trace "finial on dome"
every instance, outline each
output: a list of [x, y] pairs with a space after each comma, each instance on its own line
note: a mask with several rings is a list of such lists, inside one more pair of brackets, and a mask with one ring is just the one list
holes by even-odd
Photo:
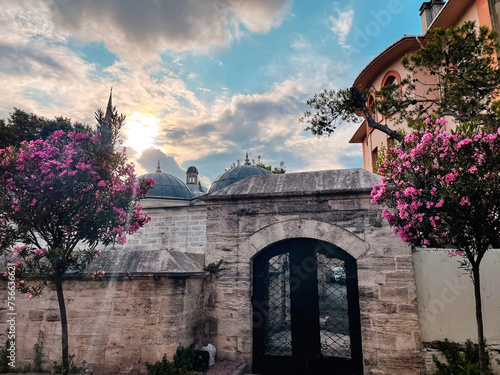
[[158, 159], [157, 168], [155, 172], [156, 173], [161, 173], [160, 165], [160, 161]]
[[248, 152], [246, 152], [246, 156], [244, 165], [251, 165], [249, 161], [248, 154]]

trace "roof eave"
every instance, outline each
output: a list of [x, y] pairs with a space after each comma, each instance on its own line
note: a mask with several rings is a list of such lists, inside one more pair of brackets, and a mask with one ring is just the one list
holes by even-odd
[[420, 47], [421, 41], [424, 37], [423, 35], [405, 35], [389, 46], [373, 59], [370, 62], [359, 74], [354, 81], [353, 86], [363, 89], [372, 82], [374, 77], [391, 62], [395, 60], [396, 58], [401, 57], [401, 53], [407, 53]]
[[366, 137], [367, 135], [366, 120], [364, 120], [360, 125], [352, 137], [349, 141], [349, 143], [353, 144], [356, 143], [363, 143], [363, 141]]
[[432, 23], [429, 25], [429, 29], [433, 29], [438, 27], [445, 29], [450, 27], [456, 24], [458, 17], [465, 12], [465, 10], [476, 0], [448, 0], [434, 19]]

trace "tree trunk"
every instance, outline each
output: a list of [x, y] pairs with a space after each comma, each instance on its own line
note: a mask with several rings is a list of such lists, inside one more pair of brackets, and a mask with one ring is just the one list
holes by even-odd
[[69, 354], [68, 335], [67, 318], [64, 298], [63, 291], [62, 279], [62, 275], [56, 274], [54, 279], [56, 288], [58, 301], [60, 312], [61, 323], [62, 333], [62, 375], [69, 375]]
[[404, 136], [393, 130], [388, 127], [387, 125], [376, 122], [370, 113], [369, 109], [366, 104], [366, 100], [361, 93], [357, 87], [351, 87], [350, 91], [355, 102], [356, 108], [362, 111], [364, 116], [367, 120], [368, 126], [383, 132], [388, 135], [392, 138], [398, 141], [403, 142], [404, 140]]
[[481, 292], [480, 287], [480, 281], [479, 264], [477, 263], [472, 265], [475, 302], [476, 317], [477, 327], [478, 341], [479, 351], [480, 373], [482, 375], [488, 375], [488, 371], [489, 361], [488, 355], [485, 349], [484, 332], [482, 312]]

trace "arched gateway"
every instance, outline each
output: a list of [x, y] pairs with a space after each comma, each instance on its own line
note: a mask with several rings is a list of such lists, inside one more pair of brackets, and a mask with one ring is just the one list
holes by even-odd
[[264, 375], [323, 375], [362, 374], [362, 359], [359, 304], [356, 260], [346, 252], [329, 243], [308, 238], [294, 238], [277, 242], [261, 251], [253, 260], [253, 372]]
[[283, 174], [249, 177], [202, 198], [207, 204], [207, 243], [205, 253], [206, 264], [224, 261], [222, 274], [210, 285], [208, 293], [207, 330], [220, 358], [243, 361], [251, 366], [253, 374], [268, 375], [377, 374], [384, 375], [403, 374], [422, 375], [423, 365], [411, 251], [386, 225], [378, 225], [381, 213], [378, 207], [370, 203], [370, 191], [375, 184], [380, 183], [380, 177], [363, 169]]

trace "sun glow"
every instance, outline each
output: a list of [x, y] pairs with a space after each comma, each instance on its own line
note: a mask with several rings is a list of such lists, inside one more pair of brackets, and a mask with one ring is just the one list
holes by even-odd
[[155, 139], [159, 132], [159, 128], [157, 122], [157, 120], [153, 115], [134, 112], [131, 116], [127, 117], [126, 124], [123, 129], [126, 135], [125, 146], [133, 149], [139, 154], [146, 149], [153, 146]]

